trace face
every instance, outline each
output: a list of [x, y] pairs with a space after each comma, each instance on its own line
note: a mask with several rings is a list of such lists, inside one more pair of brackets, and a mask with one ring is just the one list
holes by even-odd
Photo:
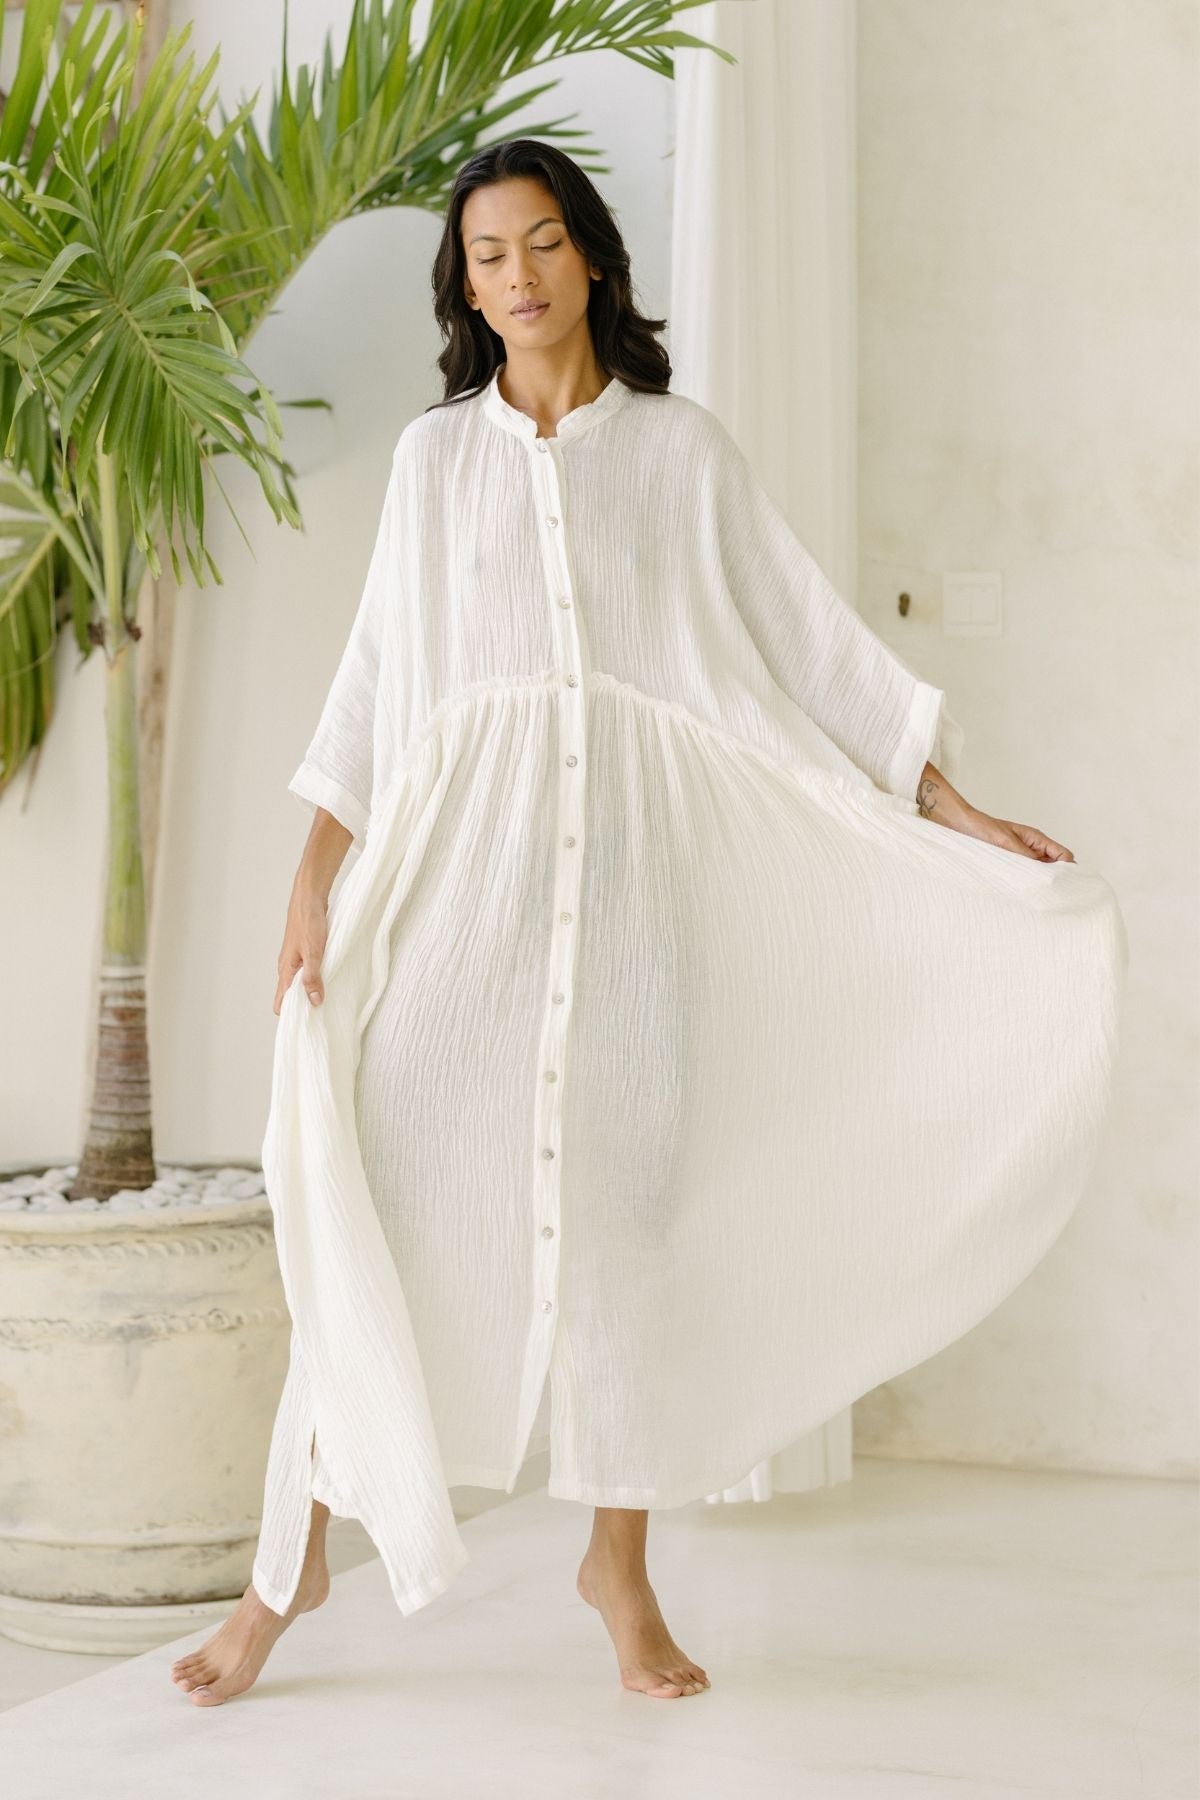
[[[481, 313], [509, 350], [546, 349], [585, 329], [590, 282], [603, 272], [588, 263], [569, 237], [553, 193], [533, 177], [513, 177], [473, 191], [464, 203], [460, 222], [466, 262], [465, 293], [469, 303]], [[534, 306], [536, 311], [514, 311], [519, 305]]]

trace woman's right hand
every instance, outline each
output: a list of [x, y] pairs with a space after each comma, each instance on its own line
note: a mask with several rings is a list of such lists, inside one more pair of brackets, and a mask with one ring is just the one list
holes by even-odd
[[273, 1010], [278, 1016], [284, 998], [298, 970], [302, 971], [301, 980], [311, 1004], [320, 1004], [324, 998], [324, 988], [320, 972], [327, 937], [327, 901], [318, 891], [305, 887], [294, 889], [289, 905], [282, 947], [278, 959], [278, 981]]

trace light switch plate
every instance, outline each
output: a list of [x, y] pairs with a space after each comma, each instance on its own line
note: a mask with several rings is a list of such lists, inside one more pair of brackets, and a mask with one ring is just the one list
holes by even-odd
[[995, 571], [948, 571], [943, 573], [943, 631], [947, 634], [977, 636], [1002, 634], [1002, 575]]

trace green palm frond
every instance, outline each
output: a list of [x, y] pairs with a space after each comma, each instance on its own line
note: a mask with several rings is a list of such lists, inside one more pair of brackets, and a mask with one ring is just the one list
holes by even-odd
[[202, 211], [221, 161], [244, 120], [248, 107], [216, 134], [206, 124], [215, 96], [209, 91], [216, 58], [194, 75], [191, 57], [176, 59], [191, 26], [170, 37], [136, 105], [129, 100], [132, 60], [119, 64], [103, 102], [87, 112], [73, 107], [69, 73], [62, 100], [47, 100], [56, 131], [53, 174], [41, 190], [12, 162], [0, 164], [0, 253], [6, 268], [0, 291], [0, 352], [14, 360], [22, 379], [2, 455], [13, 457], [13, 430], [26, 403], [39, 398], [56, 420], [58, 438], [72, 449], [69, 477], [82, 510], [87, 508], [97, 445], [118, 459], [134, 542], [157, 574], [156, 537], [165, 534], [178, 577], [177, 531], [194, 576], [218, 572], [204, 546], [204, 470], [218, 449], [234, 453], [254, 469], [274, 514], [299, 524], [298, 510], [275, 478], [283, 444], [278, 408], [239, 355], [228, 327], [189, 269], [185, 254], [193, 218]]

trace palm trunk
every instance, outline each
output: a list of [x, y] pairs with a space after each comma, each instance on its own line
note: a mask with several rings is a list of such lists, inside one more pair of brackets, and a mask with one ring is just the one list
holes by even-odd
[[105, 582], [106, 734], [108, 787], [108, 847], [95, 1061], [88, 1131], [78, 1172], [67, 1197], [75, 1200], [91, 1194], [104, 1201], [121, 1188], [145, 1188], [155, 1177], [151, 1121], [145, 973], [147, 928], [139, 807], [136, 640], [127, 629], [124, 614], [124, 574], [114, 465], [109, 455], [96, 453]]

